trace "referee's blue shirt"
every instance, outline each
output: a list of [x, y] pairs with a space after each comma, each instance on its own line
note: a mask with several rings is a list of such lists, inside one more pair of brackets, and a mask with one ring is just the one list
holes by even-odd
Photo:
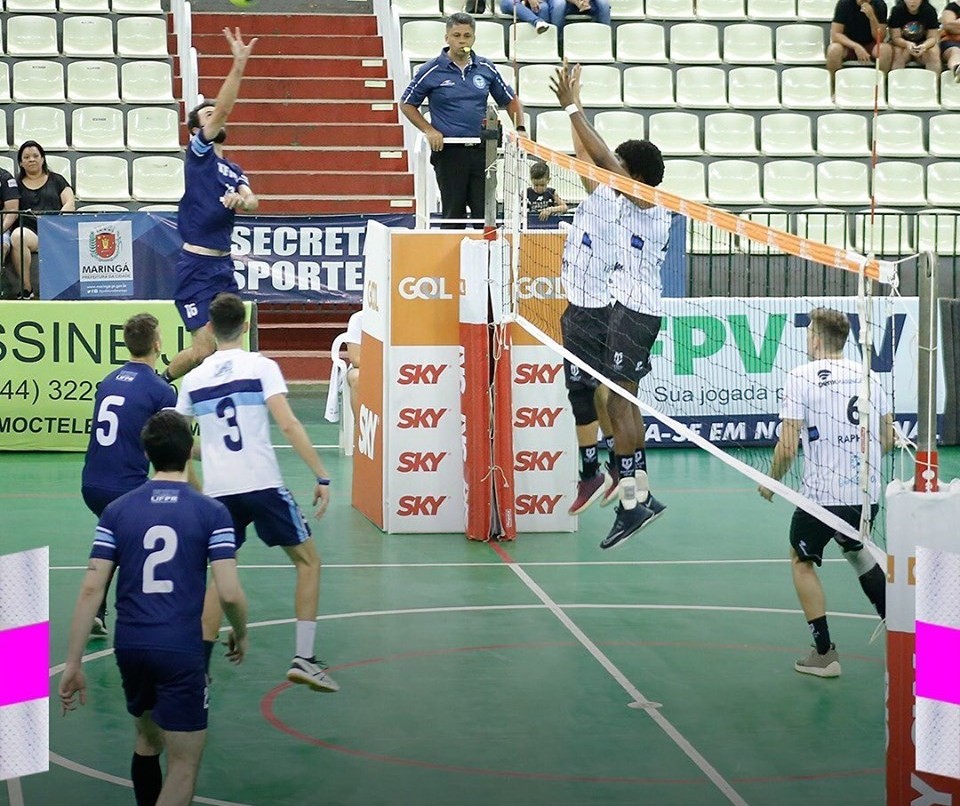
[[449, 48], [444, 48], [438, 56], [422, 66], [401, 97], [401, 102], [419, 108], [425, 99], [429, 96], [430, 124], [446, 137], [479, 137], [485, 120], [488, 94], [493, 96], [499, 106], [506, 106], [515, 96], [513, 89], [505, 83], [493, 63], [471, 52], [471, 61], [462, 72], [449, 56]]

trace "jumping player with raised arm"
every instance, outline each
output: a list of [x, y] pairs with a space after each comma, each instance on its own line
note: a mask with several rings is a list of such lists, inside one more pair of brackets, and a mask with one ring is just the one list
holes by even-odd
[[[324, 664], [316, 660], [314, 650], [321, 564], [308, 523], [282, 479], [270, 436], [271, 416], [314, 476], [313, 499], [317, 519], [323, 516], [329, 502], [329, 477], [304, 428], [289, 406], [285, 381], [276, 362], [260, 354], [243, 350], [242, 339], [248, 328], [244, 303], [234, 294], [221, 294], [210, 304], [208, 328], [218, 350], [183, 379], [176, 409], [199, 422], [204, 492], [225, 504], [233, 519], [238, 548], [244, 544], [247, 525], [253, 523], [259, 537], [269, 546], [282, 546], [296, 568], [295, 610], [296, 618], [295, 653], [286, 677], [292, 682], [304, 684], [316, 691], [335, 692], [340, 686], [326, 673]], [[208, 660], [218, 634], [221, 616], [212, 585], [204, 612], [204, 636]]]
[[[639, 382], [651, 369], [650, 352], [660, 330], [662, 313], [660, 272], [668, 245], [671, 217], [669, 212], [639, 199], [618, 194], [616, 211], [617, 263], [611, 274], [611, 286], [614, 303], [609, 316], [604, 359], [604, 375], [620, 386], [631, 398], [636, 396]], [[636, 404], [618, 394], [610, 394], [607, 407], [613, 431], [618, 481], [619, 502], [613, 527], [599, 545], [605, 549], [615, 546], [660, 516], [666, 508], [650, 494], [646, 469], [645, 436], [642, 416]], [[597, 133], [578, 105], [579, 65], [570, 70], [564, 65], [551, 80], [552, 89], [571, 118], [573, 129], [591, 160], [599, 167], [651, 186], [660, 185], [665, 163], [657, 146], [646, 140], [629, 140], [620, 144], [614, 153]]]
[[[802, 493], [805, 497], [823, 505], [826, 509], [857, 528], [861, 519], [859, 398], [863, 366], [842, 357], [850, 327], [847, 317], [839, 311], [819, 307], [811, 312], [807, 334], [808, 362], [792, 371], [787, 379], [780, 413], [782, 424], [769, 475], [778, 481], [790, 470], [802, 441], [804, 460]], [[885, 616], [886, 574], [862, 543], [840, 534], [800, 508], [794, 511], [790, 529], [792, 580], [816, 645], [793, 665], [796, 671], [821, 677], [837, 677], [841, 671], [839, 659], [828, 629], [824, 591], [814, 566], [821, 566], [823, 551], [831, 539], [835, 540], [858, 577], [861, 587], [882, 620]], [[880, 456], [894, 446], [893, 422], [887, 398], [876, 379], [871, 378], [871, 407], [868, 457], [872, 508], [871, 523], [877, 512], [880, 489]], [[773, 492], [762, 486], [758, 490], [765, 499], [772, 500]]]
[[[154, 414], [143, 428], [142, 443], [155, 470], [154, 478], [107, 505], [97, 527], [89, 562], [73, 616], [66, 664], [58, 690], [64, 713], [86, 703], [87, 690], [81, 659], [92, 620], [116, 568], [117, 578], [117, 611], [114, 649], [129, 713], [134, 717], [136, 734], [131, 773], [137, 804], [190, 804], [206, 738], [208, 715], [201, 622], [208, 563], [230, 625], [228, 657], [236, 664], [242, 661], [247, 649], [246, 600], [237, 575], [233, 526], [225, 506], [196, 492], [186, 480], [186, 467], [194, 442], [187, 420], [171, 409]], [[167, 776], [163, 779], [159, 756], [167, 750]]]
[[183, 247], [177, 262], [174, 298], [184, 324], [191, 335], [191, 345], [173, 358], [164, 374], [166, 380], [171, 381], [181, 377], [215, 351], [215, 344], [209, 332], [203, 328], [208, 320], [209, 305], [219, 292], [239, 292], [230, 255], [232, 233], [236, 210], [256, 211], [259, 202], [240, 166], [224, 158], [223, 147], [227, 134], [225, 123], [237, 99], [244, 70], [257, 39], [244, 43], [238, 27], [233, 33], [226, 27], [223, 32], [233, 56], [233, 65], [219, 92], [215, 103], [206, 100], [190, 111], [187, 123], [190, 139], [185, 156], [185, 191], [179, 206], [177, 221]]

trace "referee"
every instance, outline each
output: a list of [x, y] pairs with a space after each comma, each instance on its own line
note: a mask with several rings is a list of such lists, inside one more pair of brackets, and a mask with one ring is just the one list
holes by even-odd
[[[491, 94], [499, 106], [507, 108], [518, 129], [522, 131], [523, 111], [520, 101], [511, 87], [506, 84], [491, 61], [474, 53], [475, 21], [468, 13], [454, 13], [446, 19], [445, 47], [438, 56], [422, 66], [402, 95], [400, 107], [406, 118], [424, 134], [433, 152], [431, 158], [440, 192], [443, 219], [466, 219], [468, 206], [473, 219], [484, 220], [485, 176], [485, 150], [482, 143], [470, 144], [443, 143], [445, 138], [480, 138], [486, 114], [487, 98]], [[418, 109], [428, 98], [431, 120], [427, 121]]]

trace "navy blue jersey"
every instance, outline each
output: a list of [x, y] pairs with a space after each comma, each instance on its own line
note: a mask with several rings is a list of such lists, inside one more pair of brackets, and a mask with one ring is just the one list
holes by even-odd
[[205, 139], [201, 128], [191, 139], [185, 154], [185, 191], [179, 205], [178, 219], [178, 230], [183, 242], [225, 252], [230, 250], [235, 211], [225, 207], [222, 202], [223, 195], [230, 192], [236, 192], [241, 185], [250, 185], [240, 166], [216, 155], [213, 144]]
[[91, 556], [117, 563], [115, 647], [127, 649], [157, 649], [193, 653], [203, 653], [201, 623], [200, 619], [206, 587], [207, 562], [235, 558], [235, 540], [231, 517], [224, 505], [197, 492], [188, 483], [151, 480], [113, 502], [105, 510], [96, 529]]
[[175, 407], [177, 392], [146, 364], [131, 361], [107, 375], [97, 388], [94, 405], [93, 422], [82, 475], [83, 486], [124, 492], [134, 489], [147, 480], [148, 463], [139, 437], [147, 420], [163, 408]]

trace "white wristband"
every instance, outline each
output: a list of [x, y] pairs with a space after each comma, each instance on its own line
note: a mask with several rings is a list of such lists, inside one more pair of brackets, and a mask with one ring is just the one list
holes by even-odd
[[566, 106], [564, 110], [567, 114], [571, 116], [575, 114], [580, 111], [576, 104], [571, 103]]

